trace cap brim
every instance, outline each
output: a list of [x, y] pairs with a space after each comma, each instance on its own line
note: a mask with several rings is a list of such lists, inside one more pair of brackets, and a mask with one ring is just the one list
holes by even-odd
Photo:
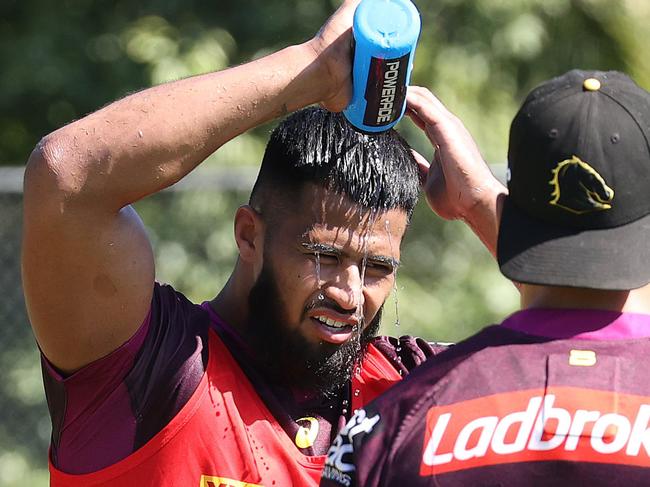
[[610, 290], [621, 290], [636, 289], [650, 282], [650, 214], [630, 223], [613, 228], [593, 230], [584, 230], [554, 225], [530, 216], [519, 209], [506, 197], [500, 226], [497, 249], [497, 259], [502, 273], [510, 279], [517, 282], [542, 285], [575, 287]]

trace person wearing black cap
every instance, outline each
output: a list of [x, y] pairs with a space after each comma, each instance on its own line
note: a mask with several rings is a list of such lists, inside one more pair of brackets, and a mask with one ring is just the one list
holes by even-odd
[[509, 148], [508, 189], [499, 226], [497, 257], [502, 274], [519, 284], [522, 308], [497, 326], [491, 326], [429, 360], [402, 383], [362, 409], [344, 426], [330, 449], [321, 485], [483, 486], [546, 486], [551, 485], [650, 486], [650, 379], [643, 364], [650, 353], [650, 129], [650, 95], [622, 73], [574, 70], [542, 84], [530, 93], [512, 122]]

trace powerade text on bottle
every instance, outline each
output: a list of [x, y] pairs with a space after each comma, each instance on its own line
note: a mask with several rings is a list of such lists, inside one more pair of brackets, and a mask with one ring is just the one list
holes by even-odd
[[379, 132], [387, 130], [394, 126], [404, 114], [405, 108], [406, 88], [409, 82], [417, 40], [420, 32], [421, 22], [418, 10], [410, 0], [362, 0], [355, 11], [353, 29], [355, 44], [353, 75], [353, 97], [344, 114], [351, 124], [363, 132]]

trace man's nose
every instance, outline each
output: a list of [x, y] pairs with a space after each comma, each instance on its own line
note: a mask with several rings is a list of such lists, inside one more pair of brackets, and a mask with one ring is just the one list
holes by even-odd
[[351, 264], [339, 269], [337, 273], [331, 276], [323, 289], [327, 296], [335, 301], [342, 308], [346, 310], [361, 310], [364, 304], [363, 285], [364, 287], [362, 270], [355, 264]]

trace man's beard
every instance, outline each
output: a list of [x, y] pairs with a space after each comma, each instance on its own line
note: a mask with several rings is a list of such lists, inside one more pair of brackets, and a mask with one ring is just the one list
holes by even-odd
[[[258, 370], [262, 374], [272, 383], [282, 386], [312, 391], [328, 396], [336, 394], [350, 379], [354, 368], [359, 365], [370, 341], [377, 335], [381, 319], [381, 308], [368, 326], [363, 330], [363, 323], [356, 327], [350, 340], [342, 345], [337, 345], [325, 342], [315, 345], [307, 341], [299, 330], [290, 330], [273, 272], [265, 262], [256, 282], [249, 293], [249, 318], [246, 330], [246, 338], [252, 349]], [[339, 308], [331, 301], [325, 300], [318, 303], [319, 307]]]

